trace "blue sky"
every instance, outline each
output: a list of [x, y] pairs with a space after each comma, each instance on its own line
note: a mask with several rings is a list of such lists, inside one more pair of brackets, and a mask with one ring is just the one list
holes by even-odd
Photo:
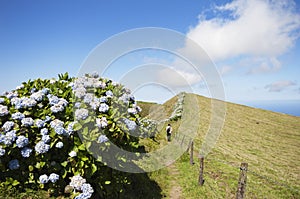
[[[210, 1], [192, 0], [188, 1], [171, 0], [161, 1], [156, 0], [148, 1], [129, 0], [125, 1], [71, 1], [67, 0], [33, 1], [0, 0], [0, 93], [13, 89], [28, 79], [57, 77], [58, 73], [69, 72], [72, 76], [76, 76], [83, 62], [92, 50], [99, 44], [114, 35], [134, 28], [153, 27], [165, 28], [177, 31], [198, 43], [207, 53], [215, 65], [220, 74], [222, 80], [227, 101], [237, 102], [259, 100], [300, 100], [300, 39], [300, 2], [279, 0], [269, 1], [260, 0]], [[117, 80], [125, 73], [138, 65], [155, 61], [168, 65], [172, 64], [176, 58], [161, 51], [147, 50], [143, 52], [134, 53], [118, 60], [113, 65], [112, 69], [105, 74], [109, 78]], [[173, 93], [161, 85], [147, 85], [136, 92], [138, 99], [161, 102], [169, 98]], [[186, 68], [173, 66], [175, 70], [185, 74], [190, 80], [195, 93], [209, 96], [209, 92], [201, 79], [193, 78], [193, 72]]]

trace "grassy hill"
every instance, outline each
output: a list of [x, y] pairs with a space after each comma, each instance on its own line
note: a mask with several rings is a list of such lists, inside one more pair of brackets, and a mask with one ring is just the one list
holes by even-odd
[[[231, 103], [226, 103], [226, 115], [223, 128], [217, 143], [213, 149], [205, 158], [205, 165], [204, 174], [205, 182], [203, 187], [198, 186], [198, 180], [199, 166], [197, 156], [202, 145], [209, 127], [211, 120], [211, 99], [200, 96], [196, 96], [200, 109], [200, 116], [199, 127], [194, 142], [195, 165], [189, 165], [189, 157], [186, 153], [180, 158], [170, 167], [151, 173], [150, 176], [158, 182], [167, 198], [173, 198], [172, 191], [175, 181], [180, 190], [180, 198], [234, 198], [236, 193], [237, 185], [239, 174], [239, 167], [241, 162], [247, 162], [249, 166], [246, 194], [246, 198], [300, 198], [300, 131], [300, 118], [292, 116], [249, 107]], [[176, 97], [171, 99], [163, 105], [139, 103], [148, 113], [143, 113], [153, 119], [161, 120], [163, 115], [169, 115], [176, 101]], [[149, 139], [142, 144], [149, 145], [148, 150], [155, 150], [166, 144], [163, 127], [160, 133], [157, 137], [158, 142], [154, 142]], [[175, 131], [182, 121], [172, 122], [175, 127]]]
[[[198, 186], [199, 162], [197, 157], [200, 152], [211, 123], [212, 99], [192, 94], [185, 94], [185, 98], [195, 98], [199, 106], [200, 121], [192, 119], [191, 124], [198, 126], [194, 142], [194, 164], [190, 165], [189, 153], [185, 153], [173, 163], [166, 167], [147, 174], [128, 174], [135, 181], [120, 198], [154, 198], [183, 198], [187, 199], [202, 198], [235, 198], [241, 162], [249, 163], [247, 177], [246, 198], [300, 198], [300, 117], [296, 117], [226, 102], [226, 115], [221, 133], [216, 144], [211, 152], [204, 159], [204, 177], [205, 181], [203, 186]], [[165, 127], [167, 123], [171, 123], [175, 134], [189, 129], [180, 128], [188, 121], [180, 120], [163, 122], [158, 125], [158, 133], [154, 139], [148, 138], [141, 140], [140, 144], [149, 152], [158, 150], [169, 144], [166, 140]], [[168, 119], [180, 97], [176, 96], [162, 104], [143, 102], [137, 104], [143, 108], [142, 116], [159, 121]], [[9, 191], [0, 187], [0, 198], [50, 198], [48, 193], [42, 191], [36, 192], [30, 190], [25, 193], [18, 193], [18, 189]], [[197, 106], [188, 100], [184, 100], [185, 106], [184, 113], [188, 115]], [[167, 159], [166, 155], [158, 158]]]

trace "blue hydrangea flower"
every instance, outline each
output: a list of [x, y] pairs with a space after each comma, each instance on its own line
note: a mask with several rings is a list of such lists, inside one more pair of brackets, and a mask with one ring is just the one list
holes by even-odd
[[42, 141], [45, 143], [49, 143], [51, 140], [50, 136], [48, 135], [43, 135], [42, 137]]
[[67, 133], [68, 132], [64, 129], [66, 128], [60, 127], [56, 127], [55, 129], [54, 127], [54, 131], [59, 135], [62, 135]]
[[61, 142], [59, 142], [54, 146], [57, 148], [62, 148], [63, 146], [63, 142], [59, 141]]
[[106, 91], [106, 96], [110, 98], [113, 97], [113, 92], [111, 90], [107, 90], [109, 91]]
[[36, 88], [32, 88], [30, 92], [33, 93], [37, 90]]
[[28, 127], [35, 125], [34, 124], [34, 120], [32, 118], [28, 117], [29, 118], [23, 118], [21, 121], [22, 125]]
[[136, 108], [128, 108], [128, 113], [131, 114], [137, 114], [137, 112]]
[[109, 106], [107, 104], [103, 103], [101, 103], [99, 108], [99, 112], [104, 113], [105, 113], [109, 110]]
[[0, 103], [0, 116], [4, 116], [9, 114], [9, 112], [7, 106], [1, 105]]
[[6, 151], [5, 152], [5, 148], [4, 150], [0, 145], [0, 157], [4, 155]]
[[87, 118], [88, 116], [88, 110], [83, 108], [79, 109], [78, 108], [75, 112], [75, 118], [78, 120], [83, 120]]
[[104, 82], [99, 81], [99, 87], [103, 89], [107, 88], [106, 87], [106, 83]]
[[71, 176], [71, 181], [69, 185], [75, 189], [80, 191], [81, 190], [81, 186], [85, 183], [86, 183], [86, 180], [82, 177], [80, 175], [76, 175], [72, 177]]
[[21, 153], [22, 157], [26, 158], [30, 157], [30, 153], [31, 154], [33, 150], [31, 148], [25, 147], [21, 150]]
[[48, 88], [43, 88], [41, 91], [44, 95], [48, 94], [50, 91], [50, 89]]
[[63, 127], [64, 126], [64, 122], [58, 119], [56, 119], [50, 122], [50, 126], [55, 129], [55, 128], [59, 127]]
[[69, 135], [73, 133], [74, 131], [74, 125], [78, 122], [75, 121], [70, 123], [69, 124], [67, 128], [67, 129]]
[[81, 189], [83, 193], [87, 193], [92, 195], [94, 191], [92, 186], [88, 183], [84, 183], [83, 185], [82, 183]]
[[84, 97], [84, 102], [89, 104], [90, 103], [94, 100], [94, 94], [90, 93], [87, 93]]
[[7, 93], [6, 97], [9, 99], [11, 99], [18, 96], [18, 93], [16, 92], [11, 92]]
[[102, 103], [106, 103], [107, 101], [107, 97], [101, 96], [103, 97], [100, 97], [99, 101]]
[[130, 131], [131, 131], [135, 130], [136, 126], [136, 123], [133, 121], [126, 118], [123, 119], [123, 120], [129, 130]]
[[77, 108], [79, 108], [81, 105], [81, 103], [79, 102], [77, 102], [73, 105]]
[[59, 102], [56, 104], [60, 105], [64, 106], [64, 107], [68, 105], [68, 101], [67, 100], [63, 98], [59, 98]]
[[16, 130], [12, 130], [12, 131], [7, 132], [5, 135], [3, 142], [5, 145], [11, 145], [15, 140], [17, 136], [16, 135]]
[[4, 142], [6, 138], [6, 136], [1, 133], [0, 134], [0, 143], [4, 143]]
[[85, 96], [86, 94], [86, 89], [83, 87], [78, 87], [80, 88], [76, 88], [74, 91], [75, 97], [77, 98], [81, 98]]
[[20, 148], [22, 148], [28, 145], [29, 141], [30, 140], [26, 137], [22, 135], [20, 136], [18, 136], [16, 141], [16, 145]]
[[100, 128], [104, 128], [109, 125], [108, 124], [106, 117], [102, 117], [100, 120], [100, 118], [96, 118], [96, 126]]
[[100, 135], [98, 139], [98, 142], [103, 143], [108, 141], [109, 139], [105, 136], [107, 135]]
[[15, 106], [16, 109], [21, 109], [23, 106], [22, 101], [23, 100], [17, 97], [15, 97], [11, 99], [11, 104]]
[[36, 92], [32, 94], [31, 95], [30, 97], [38, 102], [42, 101], [44, 96], [44, 93], [41, 91], [37, 91], [39, 92]]
[[53, 183], [57, 182], [59, 179], [59, 175], [54, 173], [52, 173], [50, 174], [48, 179]]
[[22, 105], [24, 108], [28, 108], [33, 107], [37, 104], [37, 100], [36, 102], [35, 100], [30, 98], [25, 97], [23, 98], [22, 99]]
[[47, 175], [45, 174], [44, 174], [40, 176], [39, 179], [39, 180], [41, 184], [45, 184], [48, 183], [49, 179]]
[[47, 128], [43, 128], [43, 130], [42, 128], [40, 132], [41, 134], [42, 135], [47, 135], [48, 133], [48, 129]]
[[93, 110], [97, 110], [99, 108], [100, 104], [100, 102], [98, 101], [93, 101], [90, 103], [89, 104]]
[[40, 128], [44, 127], [45, 123], [46, 122], [40, 119], [38, 119], [35, 121], [35, 125], [39, 128]]
[[130, 103], [129, 102], [129, 96], [127, 94], [123, 94], [119, 99], [122, 101], [126, 104]]
[[51, 106], [50, 110], [54, 113], [62, 112], [64, 110], [64, 106], [59, 104], [54, 104], [56, 105]]
[[91, 198], [92, 194], [86, 193], [80, 193], [79, 195], [74, 198], [75, 199], [87, 199]]
[[12, 115], [12, 119], [17, 120], [21, 120], [26, 117], [25, 116], [23, 113], [17, 112], [13, 114]]
[[50, 95], [52, 94], [48, 94], [47, 96], [49, 100], [49, 104], [53, 106], [54, 105], [58, 103], [59, 102], [59, 98], [56, 96]]
[[50, 150], [50, 145], [47, 144], [42, 141], [41, 141], [37, 143], [35, 147], [35, 151], [39, 154], [45, 153], [48, 152], [49, 148]]
[[2, 127], [2, 129], [6, 132], [10, 131], [12, 127], [13, 127], [15, 123], [11, 121], [6, 121]]
[[45, 123], [49, 122], [53, 119], [49, 116], [46, 116], [44, 120]]
[[17, 159], [13, 159], [15, 160], [11, 160], [9, 163], [9, 165], [8, 165], [10, 170], [15, 170], [19, 168], [20, 167], [19, 162]]

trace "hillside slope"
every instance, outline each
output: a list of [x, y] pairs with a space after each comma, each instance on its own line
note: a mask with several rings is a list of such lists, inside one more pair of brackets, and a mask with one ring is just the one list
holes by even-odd
[[[240, 162], [247, 162], [249, 166], [247, 188], [246, 194], [247, 198], [300, 198], [300, 177], [299, 173], [300, 169], [300, 118], [292, 116], [249, 107], [231, 103], [226, 103], [226, 115], [223, 127], [219, 138], [213, 149], [205, 158], [205, 183], [202, 188], [197, 185], [198, 166], [198, 161], [195, 156], [196, 165], [190, 166], [187, 153], [174, 163], [180, 172], [177, 180], [182, 187], [183, 194], [183, 198], [235, 198]], [[195, 154], [197, 155], [201, 148], [210, 125], [211, 121], [211, 99], [201, 96], [197, 96], [200, 112], [199, 128], [196, 136], [194, 140]], [[167, 101], [167, 107], [171, 107], [176, 102], [176, 98]], [[173, 124], [177, 127], [183, 122], [180, 120]], [[164, 134], [163, 129], [159, 138], [162, 139]], [[162, 172], [162, 175], [168, 175], [167, 172]], [[161, 140], [160, 146], [162, 146], [163, 140]]]

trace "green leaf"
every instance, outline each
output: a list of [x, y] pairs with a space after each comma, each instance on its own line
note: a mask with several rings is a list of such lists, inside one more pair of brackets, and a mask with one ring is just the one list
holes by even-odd
[[17, 180], [14, 180], [12, 183], [13, 186], [15, 186], [21, 183]]
[[66, 167], [68, 163], [68, 162], [69, 161], [65, 161], [60, 164], [64, 167]]
[[89, 130], [88, 127], [85, 127], [83, 130], [82, 135], [88, 136], [87, 135], [89, 134]]
[[105, 183], [106, 185], [111, 184], [111, 181], [105, 181]]
[[74, 131], [78, 131], [81, 130], [82, 126], [80, 123], [75, 123], [73, 127]]
[[92, 166], [92, 174], [94, 174], [97, 170], [97, 166], [94, 164], [90, 165]]
[[85, 151], [86, 149], [84, 144], [80, 144], [82, 145], [78, 146], [78, 150]]
[[30, 172], [34, 170], [34, 167], [31, 165], [29, 165], [28, 168]]

